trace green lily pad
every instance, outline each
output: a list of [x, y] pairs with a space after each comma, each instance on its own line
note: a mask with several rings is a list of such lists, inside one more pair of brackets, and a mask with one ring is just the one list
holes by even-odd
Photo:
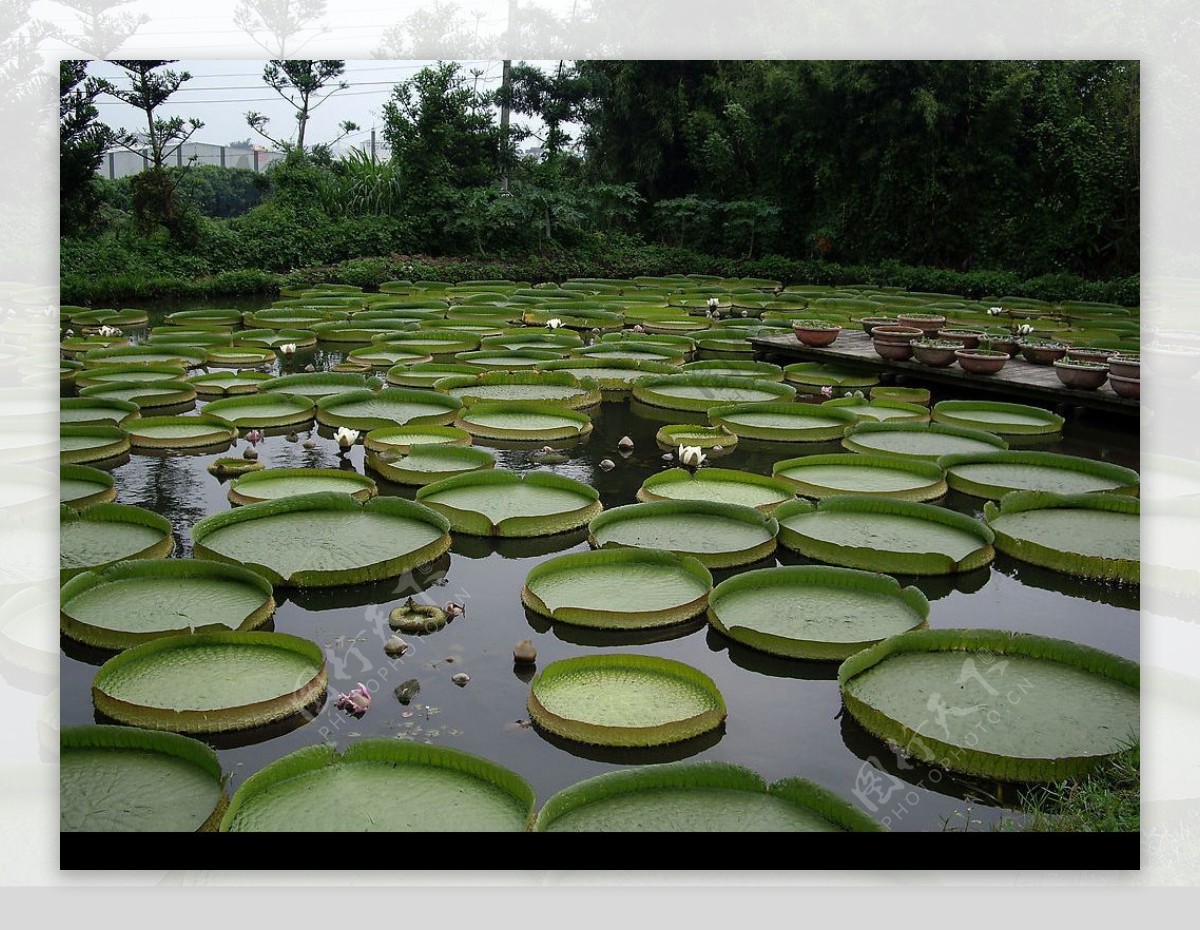
[[269, 581], [243, 567], [190, 559], [147, 559], [118, 563], [100, 571], [86, 571], [74, 577], [61, 588], [61, 631], [72, 639], [100, 649], [122, 650], [164, 636], [198, 632], [257, 629], [270, 619], [276, 607]]
[[247, 314], [243, 320], [248, 328], [263, 328], [284, 330], [293, 328], [308, 329], [315, 324], [337, 318], [346, 319], [346, 313], [335, 311], [324, 311], [314, 308], [287, 307], [283, 308], [270, 308]]
[[91, 462], [105, 462], [118, 458], [128, 452], [130, 448], [128, 437], [124, 430], [114, 426], [96, 425], [65, 425], [60, 428], [60, 461], [61, 465], [83, 464]]
[[162, 558], [170, 554], [174, 547], [171, 523], [160, 515], [139, 507], [114, 503], [100, 503], [79, 513], [66, 506], [60, 507], [60, 580], [64, 582], [85, 570], [97, 570], [127, 559], [147, 559]]
[[807, 557], [851, 568], [917, 575], [940, 575], [973, 570], [989, 564], [994, 557], [993, 535], [986, 526], [965, 515], [932, 505], [875, 496], [841, 495], [822, 500], [816, 507], [802, 499], [782, 505], [774, 513], [780, 524], [779, 543]]
[[286, 329], [278, 330], [266, 328], [241, 330], [237, 332], [237, 338], [240, 343], [265, 347], [278, 350], [285, 345], [294, 345], [298, 351], [314, 347], [317, 343], [317, 335], [310, 330], [296, 329]]
[[252, 371], [240, 371], [236, 372], [217, 372], [194, 376], [186, 380], [196, 389], [198, 395], [206, 397], [218, 397], [257, 393], [267, 381], [272, 380], [272, 376], [266, 372]]
[[344, 374], [332, 372], [314, 372], [297, 374], [271, 378], [260, 385], [260, 390], [266, 393], [276, 393], [303, 397], [315, 402], [321, 398], [353, 391], [360, 391], [372, 388], [366, 377], [360, 374]]
[[61, 398], [60, 404], [59, 424], [68, 425], [104, 425], [119, 426], [125, 421], [135, 419], [140, 416], [138, 405], [132, 402], [112, 399], [78, 397], [80, 398]]
[[410, 423], [437, 425], [446, 425], [451, 423], [462, 406], [461, 400], [432, 392], [413, 389], [387, 388], [377, 392], [369, 390], [354, 391], [323, 398], [317, 402], [317, 422], [333, 427], [346, 427], [359, 430], [369, 430], [389, 426], [402, 426]]
[[203, 366], [206, 362], [206, 354], [204, 350], [175, 345], [167, 346], [148, 346], [124, 346], [102, 349], [94, 349], [85, 353], [82, 360], [86, 368], [90, 368], [117, 363], [136, 363], [150, 365], [175, 364], [183, 368], [193, 368]]
[[[128, 328], [146, 325], [149, 321], [148, 315], [145, 311], [134, 309], [108, 309], [86, 310], [75, 309], [68, 312], [68, 319], [72, 324], [83, 326], [111, 326], [121, 328]], [[63, 307], [62, 311], [67, 312], [69, 308]]]
[[679, 366], [684, 362], [684, 353], [680, 348], [649, 342], [636, 342], [624, 340], [620, 342], [602, 342], [572, 350], [571, 355], [577, 358], [621, 359], [637, 362], [649, 362]]
[[759, 380], [779, 382], [783, 380], [783, 369], [779, 366], [770, 363], [735, 359], [716, 359], [692, 362], [682, 365], [681, 373], [697, 373], [723, 377], [750, 378]]
[[795, 499], [795, 491], [789, 483], [753, 473], [728, 469], [702, 468], [694, 474], [682, 468], [675, 468], [660, 472], [646, 479], [637, 494], [638, 501], [677, 500], [705, 500], [753, 507], [769, 514], [783, 502]]
[[176, 734], [113, 726], [83, 726], [63, 728], [60, 735], [60, 832], [194, 832], [215, 830], [227, 806], [223, 775], [216, 753], [203, 743]]
[[723, 451], [731, 451], [737, 444], [739, 436], [720, 427], [709, 427], [687, 424], [662, 426], [656, 433], [656, 440], [659, 445], [672, 451], [676, 451], [679, 445], [692, 446], [704, 449], [712, 449], [719, 446]]
[[237, 438], [237, 428], [231, 423], [216, 416], [207, 413], [194, 416], [145, 417], [129, 422], [124, 427], [132, 447], [136, 449], [173, 449], [208, 448], [218, 445], [227, 445]]
[[823, 566], [781, 566], [742, 573], [719, 584], [709, 597], [708, 618], [714, 628], [731, 638], [760, 651], [792, 658], [816, 660], [841, 660], [883, 639], [925, 626], [929, 613], [929, 603], [916, 587], [901, 588], [896, 579], [878, 573]]
[[598, 492], [583, 483], [548, 472], [529, 472], [522, 476], [506, 470], [478, 470], [430, 484], [418, 491], [416, 500], [446, 516], [455, 532], [481, 536], [525, 537], [557, 534], [583, 526], [601, 511]]
[[266, 365], [274, 362], [276, 358], [274, 350], [259, 346], [240, 345], [236, 344], [228, 346], [213, 346], [208, 348], [206, 352], [206, 361], [209, 366], [224, 368], [254, 368]]
[[537, 350], [505, 350], [489, 349], [477, 351], [458, 353], [455, 357], [457, 361], [479, 370], [526, 370], [542, 367], [542, 363], [562, 360], [562, 353], [557, 351]]
[[467, 365], [430, 362], [413, 364], [402, 363], [388, 369], [385, 378], [388, 384], [401, 387], [416, 388], [431, 388], [440, 380], [455, 375], [476, 375], [480, 369]]
[[1061, 432], [1064, 421], [1062, 417], [1042, 408], [1017, 404], [982, 401], [942, 401], [935, 405], [932, 411], [932, 418], [934, 422], [971, 429], [983, 430], [1002, 435], [1037, 435]]
[[831, 454], [806, 456], [779, 461], [773, 467], [773, 477], [788, 483], [804, 496], [818, 499], [839, 494], [872, 494], [913, 501], [927, 501], [943, 496], [947, 490], [945, 476], [941, 468], [932, 463], [885, 456], [872, 456], [857, 454]]
[[676, 410], [693, 411], [708, 411], [715, 407], [747, 403], [765, 403], [792, 400], [796, 390], [787, 384], [747, 378], [734, 378], [697, 374], [647, 376], [633, 384], [632, 396], [643, 403], [653, 406]]
[[319, 492], [252, 504], [206, 518], [191, 528], [196, 557], [246, 565], [268, 578], [273, 584], [311, 587], [355, 584], [399, 576], [442, 555], [450, 547], [449, 524], [443, 516], [419, 504], [399, 498], [376, 497], [362, 504], [345, 494]]
[[265, 463], [258, 460], [250, 460], [240, 457], [217, 457], [207, 467], [208, 472], [221, 480], [232, 477], [236, 477], [266, 468]]
[[578, 411], [565, 409], [553, 404], [533, 402], [501, 403], [477, 403], [460, 411], [454, 425], [467, 431], [474, 437], [496, 440], [529, 441], [544, 440], [561, 440], [583, 438], [592, 432], [592, 423], [587, 415]]
[[869, 396], [872, 401], [893, 401], [928, 406], [931, 399], [931, 393], [929, 389], [897, 386], [877, 386], [870, 389]]
[[309, 422], [314, 416], [314, 406], [310, 398], [280, 393], [260, 393], [251, 395], [230, 397], [210, 402], [204, 408], [204, 412], [228, 421], [240, 429], [299, 425]]
[[857, 807], [816, 784], [799, 778], [784, 779], [768, 787], [760, 775], [743, 767], [724, 762], [708, 761], [657, 765], [608, 772], [576, 784], [553, 795], [539, 813], [533, 829], [539, 832], [878, 832], [883, 828]]
[[996, 547], [1014, 558], [1080, 577], [1137, 584], [1140, 580], [1140, 503], [1136, 498], [1107, 494], [1087, 494], [1069, 495], [1022, 491], [1005, 495], [998, 506], [990, 501], [984, 505], [984, 519], [994, 531]]
[[845, 660], [837, 675], [845, 707], [868, 732], [897, 746], [905, 754], [949, 770], [1006, 781], [1053, 781], [1085, 775], [1106, 759], [1139, 741], [1139, 669], [1135, 663], [1079, 644], [1026, 634], [977, 629], [919, 631], [892, 637]]
[[166, 322], [173, 325], [183, 325], [197, 327], [215, 326], [220, 327], [237, 326], [241, 321], [241, 312], [235, 309], [212, 308], [208, 309], [172, 312], [166, 316]]
[[489, 469], [495, 467], [495, 457], [489, 452], [469, 446], [440, 444], [417, 445], [406, 455], [395, 453], [367, 453], [366, 466], [393, 483], [414, 486], [423, 486], [466, 473]]
[[714, 407], [708, 411], [710, 421], [715, 425], [742, 437], [768, 441], [791, 442], [824, 441], [839, 439], [856, 420], [854, 413], [837, 408], [787, 402], [771, 403], [738, 404]]
[[589, 525], [589, 541], [594, 547], [603, 549], [626, 547], [659, 549], [693, 557], [708, 568], [725, 568], [753, 563], [774, 553], [779, 526], [775, 519], [751, 507], [705, 501], [661, 501], [650, 503], [641, 503], [610, 509], [592, 519]]
[[218, 733], [262, 726], [288, 717], [316, 703], [328, 687], [324, 655], [317, 644], [288, 634], [251, 631], [188, 634], [162, 637], [130, 648], [105, 662], [93, 680], [92, 695], [96, 709], [116, 721], [141, 728], [186, 733]]
[[157, 408], [176, 408], [194, 403], [197, 393], [194, 386], [183, 380], [158, 381], [130, 384], [99, 384], [84, 388], [79, 391], [81, 398], [100, 400], [114, 400], [135, 403], [141, 412]]
[[400, 364], [415, 364], [433, 361], [433, 356], [429, 354], [402, 348], [394, 347], [386, 343], [379, 343], [352, 350], [346, 357], [347, 362], [379, 369], [387, 369]]
[[271, 468], [255, 471], [232, 482], [228, 492], [228, 499], [234, 505], [246, 505], [303, 494], [326, 492], [349, 494], [362, 503], [378, 494], [374, 481], [355, 472], [342, 469], [318, 468]]
[[230, 832], [273, 831], [351, 832], [380, 831], [412, 833], [525, 831], [533, 817], [534, 791], [521, 777], [484, 759], [457, 750], [388, 739], [362, 739], [351, 744], [340, 756], [333, 746], [321, 745], [304, 748], [273, 762], [246, 780], [235, 794], [219, 829]]
[[457, 353], [478, 350], [481, 338], [472, 333], [444, 329], [435, 331], [426, 331], [420, 330], [402, 334], [393, 334], [386, 338], [373, 340], [377, 344], [434, 357], [451, 356]]
[[534, 678], [527, 706], [535, 724], [563, 738], [596, 745], [642, 747], [669, 744], [703, 734], [720, 726], [726, 715], [724, 700], [713, 682], [703, 673], [679, 661], [631, 654], [603, 654], [564, 659], [551, 663]]
[[1137, 495], [1139, 487], [1139, 476], [1135, 471], [1109, 463], [1075, 456], [1044, 452], [994, 451], [982, 453], [947, 455], [938, 460], [938, 464], [945, 469], [948, 483], [955, 490], [978, 497], [997, 499], [1012, 491], [1021, 490], [1071, 494], [1102, 492]]
[[600, 385], [605, 400], [619, 400], [628, 396], [634, 381], [651, 374], [670, 374], [678, 370], [676, 367], [656, 362], [642, 362], [619, 359], [599, 358], [594, 357], [549, 361], [538, 365], [539, 370], [567, 372], [579, 378], [591, 378]]
[[437, 391], [457, 397], [465, 404], [472, 405], [482, 402], [539, 402], [553, 404], [568, 409], [579, 409], [593, 406], [601, 402], [601, 391], [598, 383], [590, 379], [579, 379], [567, 372], [525, 372], [497, 371], [475, 376], [449, 376], [435, 383]]
[[421, 424], [407, 424], [403, 426], [392, 426], [377, 428], [368, 432], [364, 438], [364, 445], [368, 451], [407, 454], [415, 447], [427, 445], [443, 445], [466, 446], [471, 445], [471, 437], [469, 433], [456, 427]]
[[944, 455], [965, 453], [969, 454], [1007, 450], [1007, 444], [1001, 437], [984, 431], [944, 425], [939, 423], [888, 422], [884, 423], [861, 421], [847, 430], [841, 444], [850, 451], [876, 455], [884, 455], [935, 462]]
[[828, 401], [821, 405], [826, 408], [848, 410], [860, 421], [867, 420], [882, 422], [914, 422], [921, 423], [928, 422], [931, 415], [928, 408], [918, 404], [882, 399], [869, 401], [855, 397], [846, 397]]
[[540, 564], [529, 573], [522, 591], [522, 602], [536, 613], [570, 624], [605, 629], [634, 630], [668, 626], [689, 620], [704, 610], [712, 583], [709, 571], [695, 558], [661, 550], [637, 548], [618, 548], [562, 555]]
[[183, 375], [179, 366], [138, 364], [112, 364], [85, 369], [77, 375], [75, 382], [78, 388], [89, 387], [99, 384], [134, 384], [178, 379]]
[[115, 481], [112, 475], [107, 472], [84, 465], [65, 464], [60, 466], [60, 503], [65, 504], [77, 510], [81, 510], [98, 503], [110, 502], [116, 498]]

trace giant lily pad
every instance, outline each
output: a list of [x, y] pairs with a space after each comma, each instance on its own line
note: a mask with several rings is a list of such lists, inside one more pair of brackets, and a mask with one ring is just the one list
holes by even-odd
[[241, 312], [235, 309], [227, 309], [216, 308], [199, 310], [179, 311], [168, 314], [165, 319], [167, 323], [174, 325], [183, 325], [195, 327], [207, 327], [214, 326], [223, 328], [238, 325], [241, 321]]
[[1064, 422], [1062, 417], [1042, 408], [1018, 404], [984, 401], [942, 401], [933, 406], [932, 417], [934, 422], [971, 429], [983, 430], [1002, 435], [1031, 435], [1060, 433]]
[[230, 485], [227, 498], [235, 505], [244, 505], [304, 494], [328, 492], [349, 494], [362, 503], [378, 494], [374, 481], [356, 472], [340, 469], [318, 468], [273, 468], [255, 471], [239, 478]]
[[881, 422], [928, 422], [931, 415], [928, 408], [919, 404], [883, 399], [866, 400], [858, 397], [846, 397], [828, 401], [821, 405], [826, 408], [850, 411], [860, 421], [867, 420]]
[[237, 429], [232, 423], [207, 413], [194, 416], [143, 417], [128, 423], [124, 427], [132, 447], [136, 449], [169, 449], [208, 448], [218, 445], [227, 445], [237, 438]]
[[203, 743], [179, 735], [118, 726], [82, 726], [64, 728], [60, 733], [60, 832], [191, 832], [215, 830], [227, 806], [223, 775], [216, 753]]
[[695, 411], [708, 411], [715, 407], [735, 404], [789, 401], [795, 396], [795, 389], [786, 384], [747, 378], [735, 378], [698, 374], [648, 376], [634, 383], [632, 393], [633, 397], [645, 404], [674, 410]]
[[841, 454], [803, 456], [778, 462], [773, 467], [773, 477], [791, 484], [801, 495], [817, 499], [840, 494], [866, 494], [887, 496], [909, 501], [927, 501], [943, 496], [947, 490], [945, 474], [935, 463], [873, 455]]
[[118, 426], [128, 420], [133, 420], [140, 416], [138, 405], [132, 402], [112, 399], [79, 397], [81, 398], [64, 398], [60, 400], [59, 422], [64, 425], [101, 425]]
[[595, 517], [589, 524], [589, 541], [597, 548], [627, 547], [660, 549], [694, 557], [708, 568], [726, 568], [751, 563], [774, 553], [779, 526], [775, 519], [751, 507], [707, 501], [661, 501], [635, 504], [609, 510]]
[[1137, 495], [1139, 487], [1139, 476], [1135, 471], [1113, 464], [1075, 456], [1044, 452], [996, 451], [983, 453], [947, 455], [937, 461], [945, 470], [950, 487], [972, 496], [997, 499], [1014, 490], [1045, 491], [1055, 493], [1075, 493], [1108, 492]]
[[462, 406], [462, 400], [433, 392], [412, 389], [386, 388], [377, 392], [369, 390], [353, 391], [320, 399], [317, 403], [317, 422], [334, 427], [346, 427], [359, 430], [371, 430], [381, 427], [414, 424], [446, 425], [451, 423]]
[[655, 549], [618, 548], [563, 555], [539, 564], [528, 575], [521, 595], [525, 605], [537, 613], [569, 624], [604, 629], [635, 630], [668, 626], [686, 621], [703, 612], [712, 583], [709, 571], [695, 558]]
[[128, 328], [146, 325], [149, 321], [148, 315], [145, 311], [134, 309], [108, 309], [86, 310], [77, 308], [73, 309], [62, 307], [62, 311], [67, 314], [70, 322], [75, 325], [80, 326], [98, 327], [106, 325], [121, 328]]
[[299, 425], [307, 422], [314, 417], [314, 405], [310, 398], [301, 396], [273, 392], [225, 398], [211, 402], [204, 407], [204, 412], [228, 421], [241, 429]]
[[366, 346], [349, 352], [346, 357], [347, 362], [379, 369], [387, 369], [400, 364], [415, 364], [431, 362], [433, 358], [430, 354], [392, 346], [386, 342]]
[[530, 349], [516, 350], [489, 349], [477, 351], [459, 353], [454, 356], [460, 362], [479, 370], [525, 370], [542, 367], [542, 363], [562, 360], [562, 353], [557, 351], [537, 350]]
[[944, 425], [939, 423], [888, 422], [884, 423], [862, 421], [848, 429], [841, 443], [848, 451], [879, 455], [884, 455], [935, 462], [944, 455], [963, 453], [976, 453], [1007, 450], [1007, 444], [1001, 437], [984, 431]]
[[680, 348], [656, 343], [627, 341], [617, 342], [601, 342], [585, 347], [572, 350], [572, 356], [580, 358], [620, 359], [638, 362], [649, 362], [673, 365], [682, 365], [685, 356]]
[[130, 448], [128, 437], [124, 430], [114, 426], [98, 425], [65, 425], [60, 428], [60, 463], [64, 465], [111, 461], [127, 453]]
[[277, 393], [305, 397], [314, 402], [323, 397], [355, 391], [362, 391], [370, 388], [367, 378], [360, 374], [345, 374], [333, 372], [314, 372], [297, 374], [271, 378], [260, 385], [260, 390], [267, 393]]
[[389, 426], [371, 430], [364, 438], [364, 444], [367, 450], [379, 453], [400, 454], [408, 454], [414, 447], [426, 445], [444, 445], [466, 446], [471, 444], [471, 437], [469, 433], [456, 427], [419, 424], [409, 424], [402, 426]]
[[399, 498], [376, 497], [362, 505], [347, 494], [325, 492], [300, 495], [254, 504], [205, 518], [192, 528], [196, 557], [247, 565], [267, 577], [273, 584], [317, 587], [352, 584], [394, 577], [431, 561], [446, 552], [450, 545], [449, 524], [443, 516], [421, 505]]
[[1102, 494], [1063, 495], [1040, 492], [1016, 492], [1004, 496], [999, 506], [989, 501], [984, 507], [984, 518], [995, 533], [995, 546], [1007, 554], [1027, 562], [1081, 577], [1137, 583], [1140, 579], [1140, 504], [1137, 499], [1120, 495]]
[[135, 403], [140, 411], [145, 412], [157, 408], [177, 408], [193, 406], [197, 393], [194, 386], [183, 380], [171, 380], [130, 384], [110, 383], [95, 385], [81, 389], [79, 393], [81, 398], [125, 401]]
[[841, 438], [847, 428], [857, 421], [854, 413], [837, 408], [787, 402], [738, 404], [713, 407], [708, 411], [710, 422], [743, 438], [785, 442], [827, 441]]
[[492, 402], [473, 405], [460, 411], [454, 425], [465, 430], [475, 437], [496, 440], [530, 441], [543, 440], [562, 440], [583, 438], [592, 432], [592, 422], [586, 414], [547, 403], [529, 402], [502, 403]]
[[61, 589], [61, 630], [70, 638], [98, 648], [121, 650], [164, 636], [186, 633], [257, 629], [269, 620], [275, 609], [271, 584], [262, 576], [239, 566], [192, 559], [148, 559], [117, 563], [101, 571], [85, 571], [69, 580]]
[[482, 402], [540, 402], [557, 405], [567, 409], [579, 409], [593, 406], [601, 402], [601, 391], [598, 383], [590, 379], [580, 379], [566, 372], [505, 372], [497, 371], [475, 376], [451, 376], [438, 381], [435, 386], [438, 391], [457, 397], [465, 404], [472, 405]]
[[634, 382], [644, 376], [655, 374], [670, 374], [677, 371], [676, 367], [656, 362], [641, 362], [624, 359], [614, 359], [593, 357], [549, 361], [537, 366], [542, 371], [561, 371], [570, 373], [579, 378], [591, 378], [600, 385], [604, 400], [617, 401], [627, 398]]
[[795, 498], [795, 491], [789, 483], [748, 472], [726, 469], [704, 468], [693, 474], [681, 467], [660, 472], [646, 479], [637, 494], [638, 501], [679, 500], [706, 500], [754, 507], [769, 514], [782, 503]]
[[265, 347], [278, 350], [285, 345], [294, 345], [298, 351], [314, 347], [317, 342], [317, 335], [309, 330], [289, 329], [277, 330], [266, 328], [241, 330], [237, 334], [237, 338], [240, 343]]
[[524, 537], [550, 535], [583, 526], [601, 511], [598, 492], [583, 483], [548, 472], [528, 472], [524, 476], [504, 470], [480, 470], [427, 485], [417, 493], [417, 500], [445, 515], [454, 531], [479, 536]]
[[115, 481], [110, 473], [84, 465], [65, 464], [60, 466], [60, 503], [65, 504], [77, 510], [82, 510], [94, 504], [112, 501], [116, 498]]
[[917, 587], [902, 588], [894, 578], [878, 573], [823, 566], [782, 566], [739, 574], [719, 584], [709, 597], [708, 620], [719, 632], [760, 651], [792, 658], [839, 661], [885, 638], [922, 627], [929, 617], [929, 603]]
[[527, 704], [534, 723], [559, 737], [596, 745], [636, 747], [656, 746], [682, 741], [718, 728], [726, 716], [725, 702], [712, 680], [698, 670], [674, 660], [632, 654], [603, 654], [564, 659], [551, 663], [534, 678]]
[[131, 364], [111, 364], [86, 369], [78, 373], [75, 382], [78, 388], [90, 387], [99, 384], [132, 384], [180, 379], [182, 374], [179, 366], [165, 365]]
[[992, 531], [974, 519], [943, 507], [876, 496], [841, 495], [824, 499], [816, 507], [802, 499], [782, 505], [775, 514], [780, 523], [779, 543], [810, 558], [852, 568], [916, 575], [941, 575], [972, 570], [989, 564], [994, 556]]
[[413, 364], [402, 363], [388, 369], [385, 377], [388, 384], [401, 387], [416, 388], [431, 388], [439, 381], [453, 375], [474, 375], [480, 373], [478, 368], [461, 364], [449, 364], [432, 362]]
[[170, 521], [158, 514], [136, 506], [113, 503], [101, 503], [78, 513], [66, 506], [60, 507], [60, 581], [65, 581], [84, 571], [100, 569], [127, 559], [153, 559], [168, 556], [174, 547]]
[[480, 337], [472, 333], [445, 329], [434, 331], [415, 331], [408, 333], [390, 335], [385, 339], [374, 339], [375, 344], [384, 344], [388, 347], [434, 357], [450, 356], [460, 352], [475, 351], [480, 346]]
[[348, 315], [343, 311], [335, 311], [298, 307], [282, 307], [261, 310], [246, 314], [244, 318], [245, 325], [250, 328], [263, 328], [284, 330], [293, 328], [308, 329], [315, 324], [334, 319], [345, 319]]
[[708, 761], [647, 766], [604, 773], [564, 789], [549, 799], [539, 813], [533, 829], [539, 832], [878, 832], [883, 828], [857, 807], [816, 784], [799, 778], [789, 778], [768, 786], [758, 773], [726, 762]]
[[656, 433], [656, 440], [658, 444], [674, 452], [680, 445], [697, 447], [703, 449], [713, 449], [719, 446], [721, 451], [731, 451], [737, 444], [739, 436], [720, 427], [709, 427], [687, 424], [662, 426]]
[[423, 486], [466, 473], [493, 468], [495, 464], [495, 456], [485, 450], [463, 445], [443, 444], [418, 445], [405, 455], [393, 452], [369, 453], [366, 457], [366, 466], [393, 483], [414, 486]]
[[215, 372], [191, 377], [187, 381], [195, 387], [197, 394], [206, 397], [217, 397], [257, 393], [272, 377], [269, 373], [258, 371], [239, 371], [235, 372]]
[[565, 333], [524, 328], [507, 329], [503, 334], [485, 336], [480, 341], [480, 349], [495, 349], [514, 350], [531, 349], [545, 351], [568, 351], [572, 349], [582, 347], [584, 341], [575, 333]]
[[454, 831], [471, 833], [526, 830], [532, 818], [535, 799], [533, 789], [517, 775], [486, 760], [457, 750], [390, 739], [365, 739], [351, 743], [341, 756], [332, 745], [312, 745], [275, 761], [248, 778], [237, 791], [219, 829], [232, 832], [269, 831], [355, 832], [372, 831], [419, 833]]
[[1052, 781], [1084, 775], [1104, 760], [1139, 741], [1139, 669], [1135, 663], [1079, 644], [1026, 634], [977, 629], [919, 631], [895, 636], [847, 659], [839, 669], [838, 679], [845, 707], [867, 731], [900, 748], [905, 754], [949, 770], [1007, 781]]
[[272, 349], [258, 346], [234, 344], [227, 346], [211, 346], [206, 351], [206, 361], [209, 366], [223, 368], [256, 368], [275, 362], [275, 353]]
[[186, 634], [159, 638], [128, 649], [104, 663], [92, 683], [93, 703], [100, 712], [121, 723], [143, 728], [188, 733], [215, 733], [259, 727], [286, 718], [314, 704], [326, 690], [328, 678], [323, 651], [316, 643], [288, 634], [249, 631]]
[[86, 368], [90, 368], [118, 363], [134, 363], [150, 365], [173, 364], [185, 368], [193, 368], [203, 366], [206, 361], [206, 352], [202, 349], [173, 345], [166, 346], [124, 346], [112, 348], [90, 350], [81, 358]]

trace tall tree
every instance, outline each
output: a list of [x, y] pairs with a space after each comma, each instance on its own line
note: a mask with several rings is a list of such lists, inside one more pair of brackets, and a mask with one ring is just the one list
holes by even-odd
[[[294, 108], [297, 125], [296, 134], [292, 141], [273, 138], [265, 131], [270, 120], [263, 114], [253, 111], [246, 114], [247, 123], [256, 132], [276, 145], [294, 150], [302, 156], [305, 150], [307, 128], [312, 112], [336, 93], [349, 87], [348, 83], [339, 79], [345, 70], [345, 60], [272, 60], [264, 68], [262, 80]], [[329, 146], [360, 127], [352, 121], [345, 121], [339, 124], [341, 134], [323, 145]]]
[[115, 132], [98, 120], [99, 113], [93, 102], [102, 91], [96, 80], [87, 76], [87, 61], [60, 60], [60, 227], [64, 230], [79, 230], [91, 225], [100, 200], [95, 181], [95, 173], [102, 163], [104, 153], [115, 141]]
[[141, 13], [134, 14], [118, 9], [129, 5], [132, 0], [55, 0], [58, 4], [69, 9], [74, 13], [79, 25], [77, 31], [64, 36], [65, 40], [85, 54], [95, 58], [103, 58], [115, 51], [149, 20], [148, 15]]
[[[289, 43], [304, 31], [320, 29], [319, 18], [326, 13], [326, 0], [240, 0], [234, 11], [234, 24], [269, 54], [281, 56], [287, 55]], [[291, 51], [297, 52], [307, 41], [298, 45], [293, 45]]]

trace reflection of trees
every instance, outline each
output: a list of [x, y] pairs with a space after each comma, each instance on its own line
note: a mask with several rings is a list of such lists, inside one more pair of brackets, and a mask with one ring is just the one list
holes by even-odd
[[198, 459], [188, 457], [139, 457], [134, 458], [134, 465], [119, 475], [118, 484], [122, 501], [146, 508], [167, 518], [174, 528], [177, 556], [190, 553], [190, 527], [208, 515], [205, 498], [199, 477], [196, 472]]
[[[258, 45], [270, 54], [282, 58], [288, 54], [288, 42], [304, 31], [319, 30], [322, 24], [318, 20], [326, 13], [326, 0], [240, 0], [234, 12], [234, 24], [245, 33]], [[298, 45], [294, 45], [291, 50], [293, 54], [310, 41], [311, 37]]]
[[436, 0], [430, 8], [417, 10], [395, 25], [384, 31], [380, 47], [373, 53], [380, 58], [403, 58], [448, 60], [475, 57], [480, 54], [487, 39], [480, 37], [481, 18], [474, 17], [471, 23], [455, 4]]
[[78, 32], [68, 32], [62, 36], [63, 41], [89, 56], [95, 58], [104, 58], [118, 49], [150, 19], [147, 15], [122, 12], [114, 12], [117, 8], [127, 6], [132, 0], [56, 0], [57, 4], [71, 10], [78, 22]]

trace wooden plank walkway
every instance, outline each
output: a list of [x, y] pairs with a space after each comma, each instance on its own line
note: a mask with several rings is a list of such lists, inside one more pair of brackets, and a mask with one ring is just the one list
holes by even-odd
[[836, 343], [827, 349], [803, 346], [792, 333], [751, 338], [756, 358], [763, 360], [771, 357], [786, 364], [795, 361], [815, 361], [855, 370], [869, 370], [878, 374], [905, 375], [907, 381], [947, 384], [1003, 395], [1037, 405], [1071, 405], [1134, 417], [1139, 416], [1140, 402], [1136, 399], [1118, 397], [1107, 382], [1099, 389], [1090, 391], [1067, 389], [1059, 380], [1052, 366], [1033, 365], [1019, 356], [1010, 360], [1000, 372], [994, 375], [977, 375], [966, 372], [956, 365], [946, 368], [932, 368], [913, 361], [892, 361], [883, 359], [876, 354], [870, 336], [861, 331], [843, 329]]

